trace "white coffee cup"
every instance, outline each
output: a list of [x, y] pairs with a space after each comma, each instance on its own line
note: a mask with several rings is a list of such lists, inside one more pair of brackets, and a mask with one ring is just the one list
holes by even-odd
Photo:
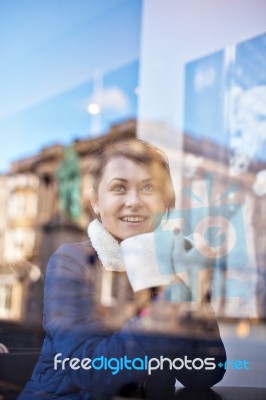
[[[167, 285], [175, 278], [175, 272], [172, 263], [172, 244], [170, 240], [163, 248], [156, 248], [154, 232], [151, 232], [128, 238], [121, 242], [121, 251], [128, 277], [132, 287], [135, 292], [144, 289], [159, 286]], [[159, 267], [159, 261], [161, 266], [162, 260], [164, 265], [163, 273]]]

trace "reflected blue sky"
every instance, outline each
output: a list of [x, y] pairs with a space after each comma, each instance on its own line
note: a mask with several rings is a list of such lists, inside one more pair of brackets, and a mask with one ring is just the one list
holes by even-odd
[[100, 121], [101, 132], [106, 131], [111, 123], [136, 116], [137, 108], [137, 97], [134, 90], [138, 84], [138, 64], [140, 40], [141, 0], [105, 0], [98, 2], [91, 0], [57, 0], [49, 0], [37, 2], [33, 0], [15, 1], [1, 0], [0, 5], [0, 132], [1, 149], [0, 172], [6, 171], [10, 161], [36, 153], [44, 146], [54, 143], [68, 143], [77, 138], [84, 138], [95, 134], [91, 129], [92, 125], [91, 116], [87, 113], [88, 102], [92, 100], [95, 71], [99, 71], [101, 78], [101, 88], [105, 91], [103, 112]]

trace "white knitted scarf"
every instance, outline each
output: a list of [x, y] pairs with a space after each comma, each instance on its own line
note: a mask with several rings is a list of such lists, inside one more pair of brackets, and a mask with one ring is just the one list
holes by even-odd
[[120, 246], [118, 242], [105, 228], [101, 222], [97, 218], [89, 224], [87, 232], [93, 247], [97, 253], [99, 258], [103, 265], [106, 270], [113, 271], [124, 272], [125, 268], [123, 260], [121, 255]]

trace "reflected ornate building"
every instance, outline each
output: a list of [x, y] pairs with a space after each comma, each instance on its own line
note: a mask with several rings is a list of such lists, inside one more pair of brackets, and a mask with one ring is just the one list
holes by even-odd
[[[45, 269], [50, 255], [62, 242], [72, 242], [86, 239], [86, 232], [88, 223], [92, 217], [89, 204], [90, 190], [90, 169], [91, 157], [100, 145], [108, 138], [134, 137], [136, 133], [136, 124], [133, 120], [113, 127], [106, 135], [96, 139], [78, 140], [73, 143], [73, 148], [78, 157], [80, 176], [80, 196], [81, 214], [75, 222], [62, 215], [59, 202], [59, 188], [56, 173], [63, 159], [65, 148], [60, 145], [49, 146], [35, 156], [14, 162], [9, 173], [0, 176], [1, 191], [0, 196], [0, 319], [19, 322], [25, 324], [42, 325], [42, 294]], [[237, 183], [239, 190], [230, 194], [229, 202], [241, 204], [243, 210], [249, 263], [242, 271], [230, 268], [230, 258], [217, 269], [215, 289], [213, 295], [213, 301], [218, 315], [229, 317], [250, 317], [265, 316], [265, 252], [266, 244], [265, 201], [263, 196], [259, 196], [254, 189], [258, 171], [265, 170], [266, 166], [255, 162], [245, 171], [237, 171], [230, 166], [230, 152], [208, 141], [200, 140], [184, 135], [183, 142], [183, 151], [175, 151], [171, 147], [171, 158], [175, 153], [182, 168], [176, 172], [183, 187], [188, 187], [202, 199], [206, 201], [206, 174], [213, 174], [214, 180], [212, 197], [215, 198], [225, 192], [230, 185]], [[133, 297], [125, 275], [104, 270], [100, 298], [101, 305], [109, 310], [109, 314], [118, 324], [143, 302], [142, 295]], [[248, 287], [249, 293], [248, 297], [228, 296], [228, 278], [238, 280]], [[183, 196], [179, 205], [183, 209], [192, 209], [199, 206], [194, 199]], [[127, 316], [119, 313], [120, 304], [126, 312]], [[125, 302], [129, 307], [124, 307]]]
[[[34, 156], [14, 162], [11, 166], [10, 172], [0, 177], [1, 190], [0, 197], [0, 272], [1, 276], [0, 285], [0, 319], [40, 325], [42, 321], [42, 298], [43, 280], [47, 263], [51, 254], [61, 243], [78, 241], [86, 239], [86, 231], [88, 223], [92, 216], [89, 208], [90, 176], [89, 170], [90, 162], [90, 157], [107, 138], [117, 139], [121, 137], [130, 137], [135, 136], [135, 121], [129, 121], [119, 125], [114, 125], [106, 135], [95, 139], [76, 140], [72, 146], [79, 159], [80, 181], [80, 192], [81, 214], [75, 222], [61, 215], [59, 203], [59, 191], [56, 173], [63, 159], [65, 148], [59, 144], [45, 148]], [[109, 300], [105, 298], [105, 302], [112, 303], [112, 297], [110, 292]]]

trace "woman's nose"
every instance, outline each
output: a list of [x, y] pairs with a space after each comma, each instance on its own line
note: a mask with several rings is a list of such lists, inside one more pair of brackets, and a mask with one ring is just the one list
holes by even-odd
[[125, 205], [128, 207], [134, 208], [138, 208], [142, 206], [142, 204], [143, 204], [139, 194], [138, 191], [134, 190], [130, 191], [129, 191], [127, 196]]

